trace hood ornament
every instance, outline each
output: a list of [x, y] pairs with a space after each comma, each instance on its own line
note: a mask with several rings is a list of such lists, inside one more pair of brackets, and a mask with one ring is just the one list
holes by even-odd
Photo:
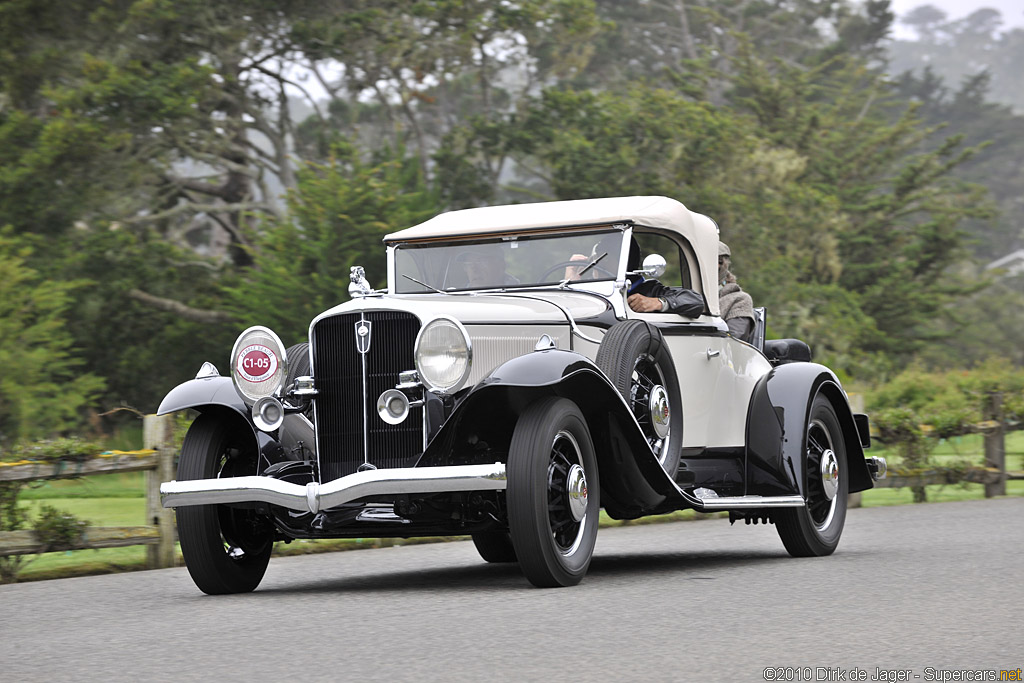
[[361, 298], [374, 293], [373, 290], [365, 276], [365, 269], [361, 266], [352, 266], [350, 269], [350, 284], [348, 290], [349, 295], [354, 298]]

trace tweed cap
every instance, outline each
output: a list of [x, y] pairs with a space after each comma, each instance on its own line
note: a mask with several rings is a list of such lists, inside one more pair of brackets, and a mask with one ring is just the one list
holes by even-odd
[[726, 256], [731, 258], [731, 252], [729, 246], [725, 243], [719, 240], [718, 247], [718, 257]]

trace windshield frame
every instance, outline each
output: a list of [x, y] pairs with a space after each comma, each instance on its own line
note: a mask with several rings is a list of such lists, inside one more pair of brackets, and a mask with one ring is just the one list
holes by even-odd
[[[615, 276], [600, 275], [582, 280], [572, 280], [561, 287], [563, 277], [540, 283], [512, 284], [472, 287], [452, 287], [444, 290], [445, 294], [464, 295], [480, 292], [500, 292], [509, 291], [577, 289], [607, 296], [612, 295], [624, 280], [631, 225], [618, 223], [556, 229], [511, 231], [500, 233], [469, 234], [440, 238], [395, 242], [387, 244], [388, 293], [394, 295], [437, 294], [434, 290], [404, 291], [405, 285], [416, 286], [398, 274], [398, 252], [404, 248], [447, 247], [466, 247], [541, 239], [590, 235], [594, 236], [618, 233], [618, 253], [609, 253], [602, 263], [611, 261], [616, 264], [613, 270]], [[594, 255], [588, 254], [588, 260]]]

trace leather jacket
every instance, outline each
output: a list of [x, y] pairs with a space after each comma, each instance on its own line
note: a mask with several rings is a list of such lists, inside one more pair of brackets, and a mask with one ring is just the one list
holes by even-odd
[[700, 317], [706, 308], [703, 295], [691, 290], [679, 287], [670, 287], [662, 284], [656, 280], [648, 280], [644, 279], [632, 285], [627, 294], [640, 294], [647, 297], [664, 299], [668, 304], [668, 309], [664, 312], [669, 312], [692, 318]]

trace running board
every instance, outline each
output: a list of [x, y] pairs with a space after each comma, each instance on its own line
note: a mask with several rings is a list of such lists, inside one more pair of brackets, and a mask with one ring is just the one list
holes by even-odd
[[742, 496], [698, 498], [700, 505], [694, 507], [699, 511], [713, 511], [769, 508], [805, 507], [805, 502], [802, 496], [796, 495], [774, 496], [746, 495]]

